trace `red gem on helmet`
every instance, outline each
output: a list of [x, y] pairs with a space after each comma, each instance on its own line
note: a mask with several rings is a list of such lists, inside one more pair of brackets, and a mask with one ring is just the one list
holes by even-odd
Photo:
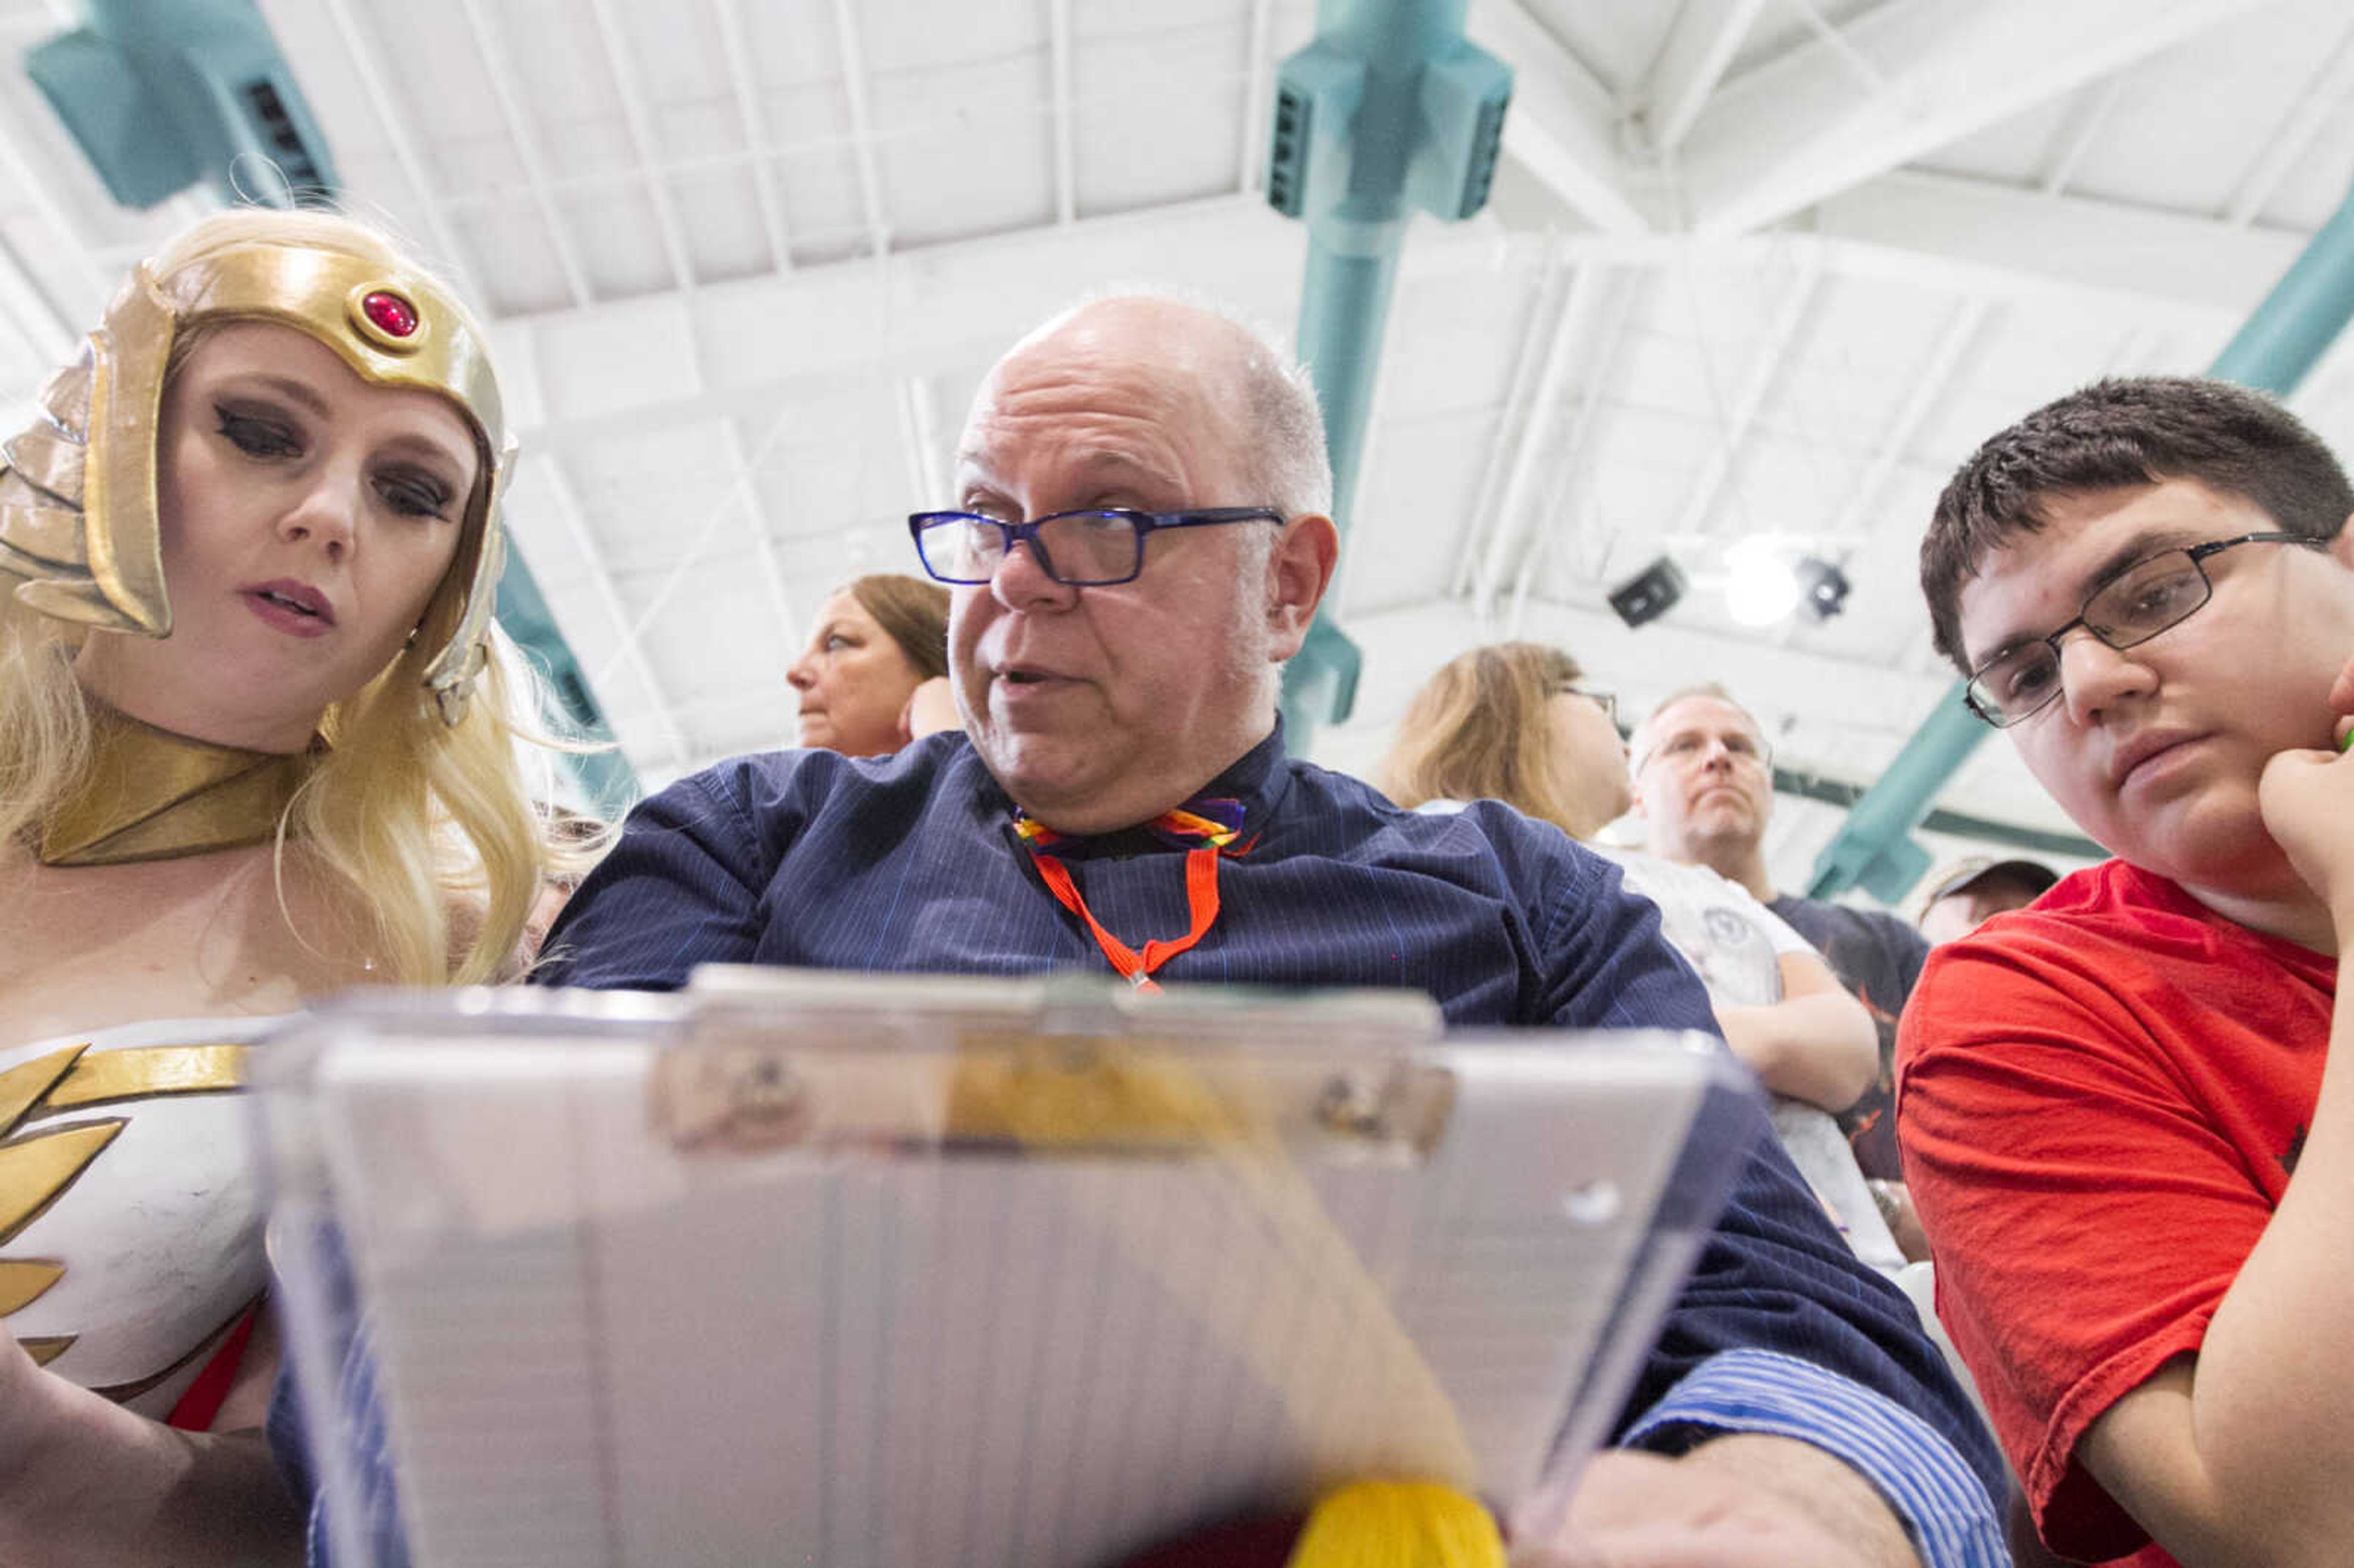
[[418, 330], [419, 319], [414, 304], [401, 295], [388, 291], [376, 291], [367, 294], [362, 301], [362, 309], [370, 323], [391, 338], [405, 338], [411, 336]]

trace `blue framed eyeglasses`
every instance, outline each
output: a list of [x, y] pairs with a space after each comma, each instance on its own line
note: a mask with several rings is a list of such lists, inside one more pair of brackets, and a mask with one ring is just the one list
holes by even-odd
[[956, 585], [986, 585], [1015, 546], [1027, 543], [1040, 567], [1052, 580], [1070, 587], [1106, 586], [1133, 581], [1141, 574], [1146, 537], [1155, 531], [1258, 521], [1282, 524], [1285, 514], [1270, 507], [1224, 507], [1162, 513], [1118, 508], [1066, 512], [1023, 523], [1011, 523], [972, 513], [945, 511], [911, 514], [908, 526], [923, 567], [935, 580]]

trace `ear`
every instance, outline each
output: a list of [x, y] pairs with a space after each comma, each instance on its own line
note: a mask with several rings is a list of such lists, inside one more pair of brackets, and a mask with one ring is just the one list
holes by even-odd
[[1632, 800], [1631, 814], [1649, 818], [1641, 773], [1636, 763], [1638, 743], [1644, 737], [1645, 726], [1638, 724], [1634, 732], [1621, 740], [1627, 758], [1627, 770]]
[[1337, 528], [1329, 517], [1312, 513], [1292, 519], [1284, 526], [1274, 546], [1267, 563], [1267, 611], [1272, 640], [1271, 657], [1276, 662], [1287, 661], [1299, 651], [1320, 604], [1331, 581], [1336, 567], [1339, 545]]
[[2349, 516], [2328, 544], [2328, 550], [2340, 565], [2354, 570], [2354, 514]]

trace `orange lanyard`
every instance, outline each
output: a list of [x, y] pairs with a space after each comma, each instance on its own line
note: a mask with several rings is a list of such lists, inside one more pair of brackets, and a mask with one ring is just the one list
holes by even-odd
[[1161, 989], [1150, 976], [1169, 959], [1193, 948], [1216, 920], [1220, 907], [1216, 881], [1219, 850], [1205, 846], [1187, 851], [1185, 872], [1191, 929], [1180, 938], [1149, 940], [1140, 955], [1103, 927], [1090, 912], [1066, 866], [1053, 854], [1034, 852], [1033, 860], [1048, 888], [1064, 907], [1078, 916], [1087, 925], [1114, 969], [1140, 991], [1156, 992]]

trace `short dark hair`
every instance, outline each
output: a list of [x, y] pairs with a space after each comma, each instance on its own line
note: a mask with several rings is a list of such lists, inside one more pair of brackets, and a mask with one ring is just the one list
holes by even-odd
[[2085, 493], [2187, 479], [2256, 504], [2284, 531], [2321, 541], [2337, 536], [2354, 509], [2354, 487], [2327, 445], [2305, 424], [2267, 396], [2223, 381], [2185, 377], [2106, 378], [2048, 404], [1985, 442], [1956, 471], [1940, 496], [1920, 551], [1920, 581], [1931, 612], [1936, 649], [1967, 675], [1969, 672], [1959, 627], [1959, 596], [1993, 552], [2047, 524], [2049, 503]]

